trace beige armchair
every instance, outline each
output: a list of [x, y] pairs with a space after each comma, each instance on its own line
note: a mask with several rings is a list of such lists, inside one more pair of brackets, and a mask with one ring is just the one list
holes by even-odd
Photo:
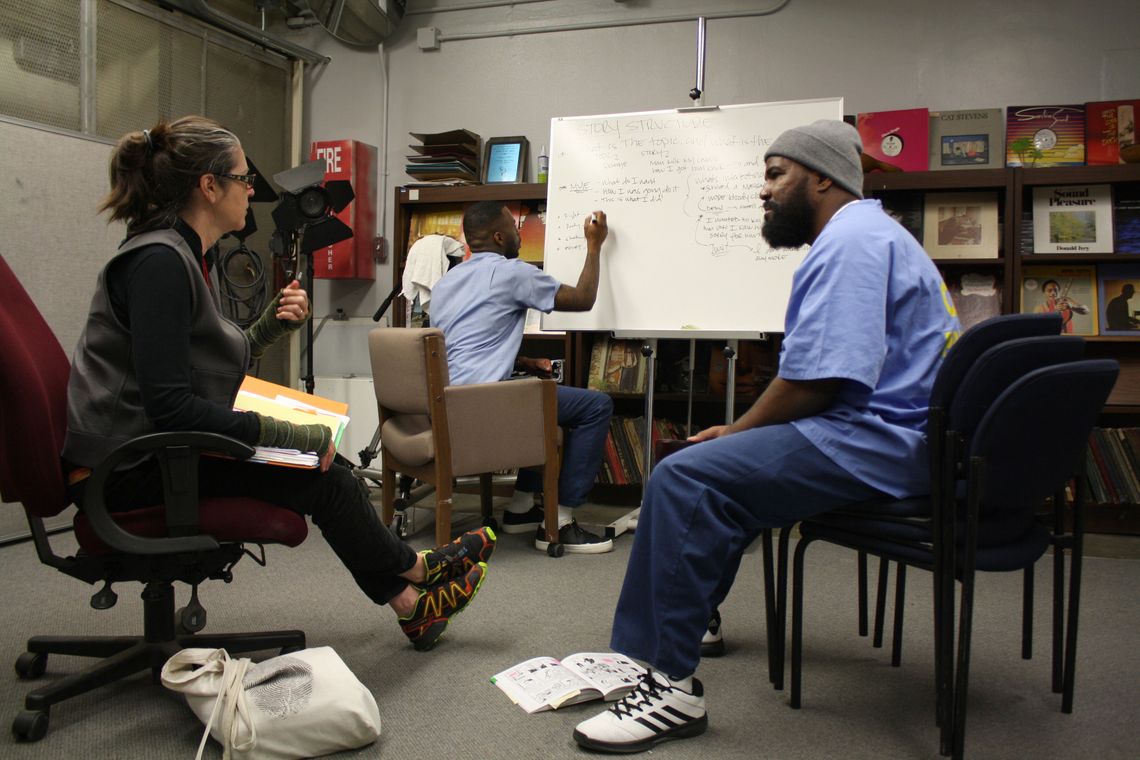
[[436, 543], [441, 545], [450, 540], [454, 482], [457, 477], [478, 475], [484, 525], [491, 522], [491, 474], [496, 471], [522, 467], [542, 467], [547, 541], [551, 556], [561, 556], [564, 549], [557, 541], [557, 487], [559, 464], [556, 387], [553, 381], [535, 378], [461, 386], [450, 386], [443, 334], [439, 329], [375, 328], [369, 334], [370, 355], [379, 413], [382, 468], [382, 517], [390, 525], [394, 514], [397, 473], [410, 476], [436, 488]]

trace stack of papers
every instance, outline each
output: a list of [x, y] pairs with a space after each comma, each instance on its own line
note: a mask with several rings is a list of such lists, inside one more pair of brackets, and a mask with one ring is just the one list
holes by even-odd
[[[349, 421], [347, 404], [303, 392], [253, 377], [247, 376], [243, 381], [234, 403], [234, 409], [240, 411], [251, 411], [280, 420], [301, 424], [323, 424], [331, 430], [333, 446], [338, 446]], [[316, 468], [319, 463], [318, 455], [312, 452], [258, 446], [249, 461], [295, 467]]]
[[408, 145], [416, 154], [405, 156], [408, 162], [405, 168], [406, 173], [418, 182], [409, 185], [438, 185], [479, 184], [481, 137], [465, 128], [438, 133], [410, 133], [412, 137], [420, 141], [419, 145]]

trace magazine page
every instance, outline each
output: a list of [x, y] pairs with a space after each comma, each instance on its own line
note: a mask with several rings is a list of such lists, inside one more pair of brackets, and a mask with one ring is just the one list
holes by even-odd
[[614, 653], [579, 653], [562, 658], [563, 666], [579, 675], [602, 694], [603, 698], [610, 701], [616, 700], [634, 688], [645, 669], [626, 656]]
[[564, 666], [556, 658], [543, 656], [530, 659], [505, 670], [492, 677], [491, 681], [528, 713], [532, 713], [598, 697], [598, 693], [591, 689], [590, 684]]

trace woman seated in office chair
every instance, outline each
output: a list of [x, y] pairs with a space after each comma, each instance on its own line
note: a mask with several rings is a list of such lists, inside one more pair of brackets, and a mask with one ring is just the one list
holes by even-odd
[[[237, 136], [212, 120], [198, 116], [187, 116], [121, 137], [111, 156], [110, 192], [99, 208], [127, 224], [127, 237], [100, 274], [87, 321], [74, 355], [68, 393], [68, 427], [63, 456], [75, 502], [82, 508], [85, 477], [114, 447], [135, 436], [154, 432], [198, 430], [224, 434], [247, 443], [312, 451], [320, 455], [319, 469], [305, 470], [205, 457], [200, 461], [200, 496], [255, 497], [310, 516], [363, 592], [376, 604], [388, 604], [416, 649], [431, 649], [451, 618], [471, 601], [482, 583], [496, 537], [489, 529], [474, 531], [445, 546], [418, 554], [380, 522], [364, 490], [347, 467], [333, 461], [335, 452], [328, 429], [320, 425], [297, 425], [233, 408], [237, 388], [247, 368], [271, 343], [301, 326], [310, 314], [309, 298], [296, 279], [279, 292], [261, 316], [244, 332], [220, 313], [218, 294], [210, 278], [211, 257], [205, 255], [223, 234], [243, 228], [255, 180]], [[158, 464], [148, 458], [115, 474], [108, 482], [106, 500], [113, 510], [133, 510], [163, 502]]]

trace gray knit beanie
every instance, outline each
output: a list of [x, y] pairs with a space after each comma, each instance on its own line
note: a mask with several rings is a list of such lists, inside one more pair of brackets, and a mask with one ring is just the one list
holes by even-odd
[[792, 160], [833, 180], [835, 184], [859, 198], [863, 197], [863, 174], [860, 155], [862, 151], [860, 136], [855, 128], [846, 122], [831, 120], [818, 120], [809, 125], [789, 129], [778, 136], [764, 155], [765, 160], [771, 156], [781, 156]]

